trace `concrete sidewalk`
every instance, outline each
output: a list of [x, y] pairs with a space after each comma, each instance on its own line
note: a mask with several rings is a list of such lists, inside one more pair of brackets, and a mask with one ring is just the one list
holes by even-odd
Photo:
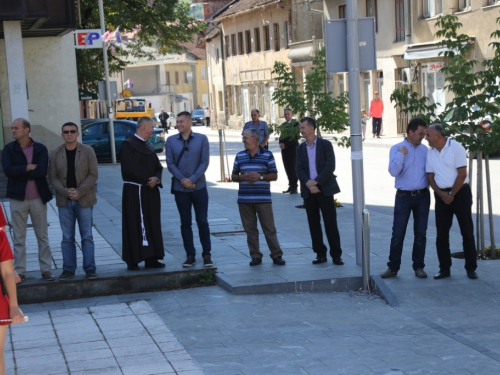
[[[207, 174], [210, 198], [209, 217], [212, 235], [213, 257], [221, 283], [227, 288], [215, 287], [121, 295], [35, 304], [22, 306], [24, 312], [31, 317], [28, 324], [12, 327], [6, 353], [10, 373], [23, 374], [164, 374], [369, 374], [500, 374], [500, 336], [496, 333], [500, 282], [497, 261], [479, 261], [478, 280], [469, 280], [463, 268], [463, 260], [454, 261], [451, 278], [443, 280], [417, 279], [411, 269], [412, 230], [410, 221], [404, 250], [402, 269], [397, 277], [383, 281], [375, 278], [389, 304], [374, 295], [353, 291], [353, 282], [362, 275], [354, 253], [352, 200], [349, 189], [350, 166], [349, 151], [336, 148], [337, 173], [342, 190], [338, 197], [344, 207], [337, 210], [346, 266], [336, 266], [329, 262], [314, 267], [305, 211], [293, 207], [301, 202], [300, 196], [280, 194], [287, 186], [283, 172], [272, 186], [274, 215], [287, 266], [273, 266], [263, 236], [260, 241], [265, 258], [262, 266], [248, 267], [249, 255], [236, 204], [237, 184], [220, 182], [217, 133], [196, 127], [193, 131], [206, 132], [211, 142], [211, 165]], [[381, 139], [365, 140], [365, 183], [366, 201], [371, 213], [371, 274], [376, 275], [386, 268], [392, 221], [393, 181], [387, 173], [388, 148], [398, 139]], [[128, 273], [121, 259], [121, 182], [119, 166], [101, 165], [98, 189], [98, 203], [94, 208], [95, 238], [100, 241], [96, 251], [99, 277], [104, 277], [107, 271]], [[162, 192], [162, 226], [167, 255], [167, 271], [180, 269], [185, 256], [180, 236], [178, 212], [166, 185]], [[429, 223], [426, 269], [430, 276], [438, 270], [435, 248], [435, 226], [432, 212]], [[51, 205], [50, 236], [55, 269], [61, 266], [57, 212]], [[240, 135], [227, 133], [230, 167], [236, 152], [242, 149]], [[32, 282], [39, 278], [35, 253], [29, 252]], [[458, 227], [453, 226], [452, 249], [462, 248]], [[279, 172], [283, 171], [277, 144], [272, 141], [271, 150], [275, 153]], [[169, 182], [169, 174], [165, 168], [163, 180]], [[293, 284], [293, 293], [281, 293]], [[197, 263], [194, 269], [202, 269], [204, 265]], [[34, 233], [27, 236], [34, 242]], [[331, 290], [346, 290], [342, 294]], [[496, 160], [492, 168], [499, 168]]]

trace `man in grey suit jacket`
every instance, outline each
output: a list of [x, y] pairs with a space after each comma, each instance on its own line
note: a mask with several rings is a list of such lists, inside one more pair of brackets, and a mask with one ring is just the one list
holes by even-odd
[[326, 140], [316, 137], [315, 133], [316, 127], [316, 120], [310, 117], [303, 117], [300, 122], [300, 131], [306, 141], [297, 148], [297, 172], [301, 187], [301, 195], [304, 200], [312, 242], [312, 247], [317, 256], [312, 264], [320, 264], [327, 261], [327, 248], [324, 243], [320, 219], [320, 210], [323, 218], [326, 235], [330, 246], [330, 254], [335, 265], [343, 265], [339, 229], [338, 231], [336, 210], [333, 195], [341, 191], [334, 175], [335, 165], [335, 157], [332, 144]]

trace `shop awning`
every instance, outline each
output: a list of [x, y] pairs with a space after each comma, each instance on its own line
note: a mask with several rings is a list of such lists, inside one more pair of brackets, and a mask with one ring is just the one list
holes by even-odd
[[288, 58], [291, 60], [311, 60], [315, 57], [315, 53], [314, 46], [304, 46], [302, 47], [294, 48], [290, 49], [290, 51], [288, 54]]
[[98, 99], [98, 95], [96, 93], [84, 90], [79, 90], [79, 100], [96, 100]]
[[[433, 58], [443, 56], [443, 53], [449, 51], [449, 48], [441, 44], [442, 41], [434, 41], [432, 42], [420, 43], [416, 44], [406, 45], [406, 50], [403, 56], [404, 60], [415, 60]], [[474, 38], [469, 39], [469, 43], [473, 43]]]

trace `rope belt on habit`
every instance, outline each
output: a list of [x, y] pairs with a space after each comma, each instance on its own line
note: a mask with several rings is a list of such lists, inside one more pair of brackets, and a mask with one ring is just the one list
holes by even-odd
[[403, 195], [409, 195], [413, 196], [422, 194], [428, 191], [428, 188], [424, 188], [424, 189], [410, 191], [404, 190], [397, 190], [397, 193], [399, 193]]
[[143, 246], [147, 246], [149, 245], [146, 237], [146, 233], [144, 223], [142, 207], [141, 192], [142, 185], [138, 183], [128, 181], [124, 181], [125, 184], [130, 184], [135, 185], [139, 187], [138, 191], [138, 195], [140, 207], [141, 224], [143, 240], [142, 243]]

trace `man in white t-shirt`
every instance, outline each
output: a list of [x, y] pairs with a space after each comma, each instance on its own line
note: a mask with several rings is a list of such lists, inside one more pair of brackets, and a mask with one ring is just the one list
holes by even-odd
[[460, 143], [445, 136], [442, 127], [436, 123], [426, 129], [426, 139], [431, 147], [427, 153], [426, 170], [429, 183], [434, 191], [435, 201], [435, 217], [437, 233], [436, 244], [440, 270], [433, 278], [442, 279], [450, 276], [450, 269], [452, 264], [449, 240], [449, 234], [453, 220], [453, 214], [457, 219], [463, 239], [463, 249], [465, 257], [465, 268], [470, 279], [478, 279], [475, 271], [477, 267], [477, 259], [471, 208], [472, 204], [472, 195], [467, 172], [467, 158], [465, 149]]

